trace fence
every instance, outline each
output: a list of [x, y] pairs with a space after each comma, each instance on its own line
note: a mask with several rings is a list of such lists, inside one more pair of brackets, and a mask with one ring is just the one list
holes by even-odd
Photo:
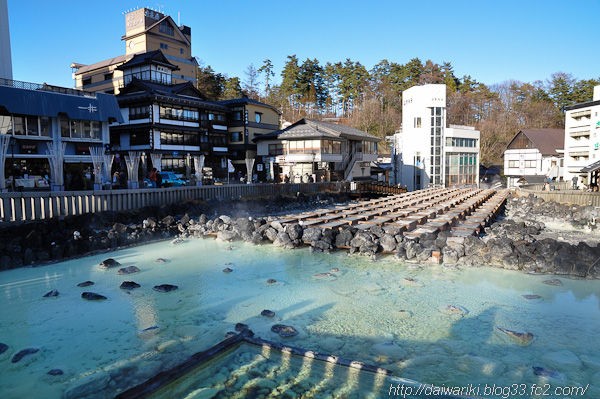
[[349, 183], [343, 182], [319, 183], [234, 185], [191, 187], [181, 187], [146, 189], [92, 191], [0, 193], [0, 221], [21, 221], [36, 220], [106, 211], [124, 211], [142, 208], [148, 206], [158, 206], [198, 199], [209, 200], [213, 199], [228, 200], [243, 198], [249, 198], [272, 197], [280, 195], [293, 195], [299, 192], [308, 194], [322, 192], [349, 192]]
[[[590, 192], [572, 189], [572, 183], [562, 182], [561, 183], [551, 184], [551, 191], [543, 191], [544, 184], [535, 184], [525, 185], [515, 192], [522, 197], [531, 194], [546, 201], [550, 201], [567, 204], [571, 204], [600, 207], [600, 192]], [[554, 190], [552, 190], [552, 186], [554, 186]]]

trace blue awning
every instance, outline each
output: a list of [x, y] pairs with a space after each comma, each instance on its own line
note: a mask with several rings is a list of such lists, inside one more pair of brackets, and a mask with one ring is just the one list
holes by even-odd
[[0, 109], [5, 108], [9, 113], [14, 114], [38, 116], [56, 117], [60, 114], [66, 114], [69, 119], [97, 121], [102, 122], [124, 122], [115, 96], [103, 93], [96, 93], [89, 95], [74, 95], [42, 90], [33, 90], [10, 87], [0, 86]]

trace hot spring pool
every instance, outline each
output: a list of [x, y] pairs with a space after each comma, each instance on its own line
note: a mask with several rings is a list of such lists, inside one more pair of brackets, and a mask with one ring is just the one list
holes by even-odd
[[[534, 276], [484, 267], [452, 271], [435, 265], [408, 265], [386, 257], [376, 261], [344, 253], [316, 254], [307, 249], [285, 250], [270, 245], [230, 244], [207, 239], [188, 241], [178, 245], [162, 242], [40, 267], [0, 272], [0, 342], [9, 346], [0, 356], [0, 390], [3, 398], [110, 397], [216, 343], [239, 322], [245, 323], [260, 337], [385, 367], [398, 376], [444, 386], [483, 385], [548, 384], [554, 386], [589, 386], [584, 397], [600, 398], [600, 281], [583, 281], [561, 278], [562, 287], [543, 284], [550, 276]], [[135, 265], [142, 270], [129, 276], [117, 275], [117, 269], [100, 270], [98, 263], [109, 256], [118, 260], [123, 267]], [[534, 334], [530, 345], [519, 345], [495, 327]], [[281, 339], [269, 329], [276, 323], [292, 325], [300, 332], [296, 337]], [[215, 381], [207, 380], [205, 396], [220, 389], [219, 369], [214, 372]], [[80, 298], [84, 290], [106, 295], [106, 301], [92, 302]], [[13, 356], [26, 347], [40, 350], [12, 364]], [[180, 289], [167, 293], [155, 292], [152, 286], [172, 283]], [[119, 288], [122, 281], [134, 281], [142, 286], [129, 292]], [[264, 308], [276, 312], [274, 319], [259, 315]], [[43, 295], [54, 288], [60, 296], [46, 299]], [[83, 288], [76, 285], [89, 279], [95, 285]], [[64, 372], [54, 376], [46, 374], [54, 368]], [[384, 386], [380, 397], [388, 397], [388, 386]], [[527, 299], [522, 295], [536, 295], [540, 298]], [[169, 260], [165, 263], [155, 262], [158, 257]], [[221, 271], [229, 266], [231, 273]]]

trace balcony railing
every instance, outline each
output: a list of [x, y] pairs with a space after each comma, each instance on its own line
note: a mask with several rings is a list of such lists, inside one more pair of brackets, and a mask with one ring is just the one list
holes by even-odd
[[53, 92], [58, 93], [92, 98], [96, 98], [96, 93], [90, 92], [74, 89], [61, 87], [57, 86], [49, 85], [45, 83], [41, 84], [36, 83], [13, 80], [10, 79], [0, 78], [0, 86], [10, 87], [19, 89], [32, 90]]

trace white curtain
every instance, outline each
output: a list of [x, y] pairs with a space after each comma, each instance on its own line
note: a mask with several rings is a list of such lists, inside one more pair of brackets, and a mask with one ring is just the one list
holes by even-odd
[[270, 181], [274, 181], [275, 179], [274, 167], [274, 163], [272, 159], [269, 164], [269, 179]]
[[46, 143], [48, 148], [49, 160], [50, 165], [52, 173], [51, 174], [51, 183], [56, 186], [64, 186], [64, 178], [63, 174], [64, 168], [64, 155], [66, 148], [67, 143], [65, 142], [59, 144], [58, 142], [54, 142], [50, 143]]
[[103, 178], [104, 182], [111, 182], [111, 171], [112, 165], [114, 158], [114, 154], [103, 154]]
[[150, 156], [152, 163], [153, 167], [154, 167], [159, 171], [161, 171], [161, 166], [162, 154], [158, 153], [151, 153]]
[[5, 164], [9, 146], [10, 142], [12, 136], [7, 134], [0, 134], [0, 189], [5, 189], [6, 187]]
[[90, 146], [90, 153], [94, 169], [94, 183], [98, 184], [102, 184], [102, 180], [103, 168], [104, 158], [103, 154], [104, 150], [102, 147], [96, 146]]
[[202, 170], [204, 166], [205, 159], [205, 155], [194, 155], [193, 159], [194, 161], [194, 165], [196, 181], [201, 183], [203, 179], [203, 175]]
[[125, 159], [127, 167], [128, 175], [128, 180], [132, 182], [138, 182], [138, 172], [139, 164], [141, 156], [141, 151], [128, 151], [129, 156], [125, 156]]
[[255, 160], [254, 158], [246, 158], [245, 160], [247, 171], [247, 182], [250, 183], [251, 183], [253, 179], [252, 178], [253, 167]]

